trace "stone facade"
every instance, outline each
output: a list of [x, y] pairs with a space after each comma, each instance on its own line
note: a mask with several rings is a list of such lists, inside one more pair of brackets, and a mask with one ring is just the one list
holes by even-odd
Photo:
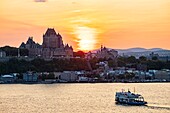
[[61, 35], [59, 33], [57, 34], [54, 29], [52, 29], [48, 28], [46, 32], [43, 36], [43, 45], [42, 43], [43, 48], [64, 48], [64, 47]]
[[48, 28], [46, 32], [43, 36], [43, 41], [42, 45], [38, 45], [40, 44], [34, 42], [32, 37], [29, 37], [28, 42], [27, 40], [26, 44], [23, 42], [20, 47], [21, 48], [25, 48], [29, 50], [29, 56], [32, 57], [40, 56], [44, 58], [50, 58], [67, 57], [73, 57], [73, 50], [72, 46], [67, 45], [69, 44], [64, 45], [63, 43], [62, 36], [58, 33], [56, 33], [54, 29]]
[[24, 48], [28, 49], [29, 53], [29, 56], [32, 57], [41, 56], [42, 52], [42, 46], [39, 44], [34, 42], [36, 41], [33, 41], [33, 37], [29, 37], [26, 43], [22, 42], [22, 43], [19, 48]]
[[94, 52], [89, 51], [86, 55], [85, 57], [88, 59], [94, 58], [94, 57], [98, 58], [102, 58], [116, 60], [118, 56], [118, 51], [117, 51], [113, 49], [109, 49], [105, 47], [101, 46], [102, 47], [98, 50]]

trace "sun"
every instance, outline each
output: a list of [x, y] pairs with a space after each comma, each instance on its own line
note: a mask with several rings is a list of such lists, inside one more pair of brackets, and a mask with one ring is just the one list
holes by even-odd
[[77, 27], [75, 31], [76, 37], [77, 35], [78, 48], [77, 48], [78, 50], [87, 51], [95, 49], [96, 41], [97, 43], [96, 38], [96, 30], [93, 28], [88, 27], [84, 26], [80, 26], [82, 27]]

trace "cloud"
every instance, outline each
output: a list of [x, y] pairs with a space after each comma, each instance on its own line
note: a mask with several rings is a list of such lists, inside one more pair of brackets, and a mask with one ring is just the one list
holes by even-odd
[[48, 0], [33, 0], [36, 2], [46, 2]]

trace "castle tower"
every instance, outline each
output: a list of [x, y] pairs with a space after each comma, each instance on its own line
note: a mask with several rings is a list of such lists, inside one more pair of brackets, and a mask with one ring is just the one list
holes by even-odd
[[66, 56], [69, 57], [73, 57], [73, 49], [71, 45], [70, 47], [67, 43], [65, 46], [65, 48]]
[[64, 48], [64, 47], [61, 35], [59, 33], [57, 34], [55, 30], [53, 29], [55, 28], [48, 28], [46, 32], [43, 36], [43, 45], [42, 43], [44, 49], [45, 48]]

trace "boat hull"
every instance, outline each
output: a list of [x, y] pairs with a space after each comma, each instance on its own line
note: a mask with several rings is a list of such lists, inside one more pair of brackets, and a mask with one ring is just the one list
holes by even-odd
[[117, 104], [124, 104], [137, 106], [146, 105], [148, 103], [144, 101], [145, 102], [128, 102], [120, 101], [116, 101]]

